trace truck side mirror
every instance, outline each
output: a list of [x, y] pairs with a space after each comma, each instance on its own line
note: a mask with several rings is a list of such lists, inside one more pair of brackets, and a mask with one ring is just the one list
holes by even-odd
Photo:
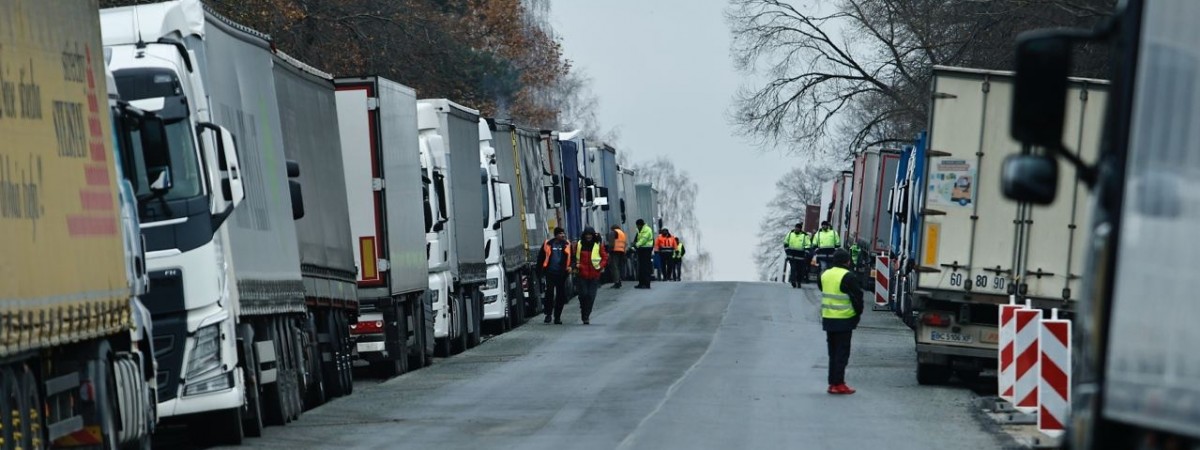
[[546, 207], [549, 209], [557, 208], [561, 206], [563, 199], [563, 191], [562, 186], [554, 185], [543, 186], [546, 200]]
[[511, 184], [502, 182], [500, 183], [496, 183], [498, 190], [499, 215], [500, 217], [498, 223], [511, 219], [514, 215], [514, 208]]
[[[220, 225], [244, 199], [245, 195], [243, 180], [240, 171], [240, 161], [237, 150], [236, 140], [233, 134], [223, 127], [207, 122], [203, 122], [197, 125], [199, 132], [213, 132], [217, 148], [215, 149], [218, 162], [218, 172], [222, 201], [212, 209], [214, 224], [214, 228]], [[202, 146], [205, 141], [201, 138]], [[206, 154], [209, 149], [205, 149]]]
[[1059, 180], [1058, 173], [1058, 162], [1054, 157], [1045, 155], [1021, 154], [1014, 154], [1005, 158], [1002, 168], [1001, 182], [1004, 195], [1011, 200], [1041, 205], [1048, 205], [1054, 201]]
[[1018, 37], [1015, 66], [1016, 74], [1014, 83], [1010, 133], [1014, 139], [1025, 144], [1056, 149], [1061, 147], [1067, 98], [1071, 45], [1070, 38], [1055, 30], [1040, 30], [1023, 33]]
[[300, 173], [300, 166], [298, 162], [293, 160], [286, 160], [285, 163], [288, 180], [293, 220], [297, 220], [304, 217], [304, 208], [303, 201], [302, 186], [299, 181], [289, 179], [299, 177]]

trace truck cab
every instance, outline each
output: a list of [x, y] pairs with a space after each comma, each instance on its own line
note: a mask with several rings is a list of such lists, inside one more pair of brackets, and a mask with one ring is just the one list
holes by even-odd
[[449, 292], [453, 284], [451, 270], [449, 232], [447, 225], [449, 221], [447, 171], [445, 158], [434, 150], [443, 146], [443, 138], [438, 132], [438, 118], [430, 105], [418, 104], [418, 119], [420, 158], [425, 185], [427, 226], [426, 239], [429, 276], [429, 292], [432, 297], [434, 320], [434, 335], [437, 352], [442, 356], [447, 356], [464, 345], [460, 313]]
[[151, 42], [144, 41], [137, 23], [164, 23], [164, 29], [172, 29], [172, 23], [164, 22], [175, 3], [105, 10], [101, 14], [108, 64], [123, 100], [164, 120], [164, 135], [151, 146], [133, 145], [121, 157], [138, 203], [138, 213], [146, 246], [146, 263], [151, 289], [142, 299], [153, 316], [156, 347], [159, 415], [164, 418], [217, 411], [214, 421], [230, 427], [239, 420], [244, 396], [235, 329], [237, 314], [236, 290], [231, 286], [232, 270], [226, 221], [244, 197], [238, 156], [231, 132], [211, 123], [206, 95], [198, 71], [195, 53], [182, 43], [183, 32]]
[[483, 229], [485, 249], [485, 261], [487, 265], [487, 279], [482, 289], [484, 307], [483, 314], [483, 321], [499, 322], [501, 331], [509, 329], [513, 326], [515, 308], [506, 288], [509, 282], [503, 256], [504, 242], [500, 229], [502, 223], [513, 217], [513, 202], [511, 185], [500, 181], [500, 175], [496, 157], [496, 150], [491, 144], [492, 136], [490, 127], [486, 120], [481, 118], [479, 122], [479, 152], [482, 189], [486, 198], [487, 214]]

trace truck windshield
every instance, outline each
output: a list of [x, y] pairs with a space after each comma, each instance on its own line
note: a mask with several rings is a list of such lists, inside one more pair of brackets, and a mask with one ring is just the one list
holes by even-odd
[[201, 195], [203, 191], [201, 186], [202, 174], [195, 152], [195, 146], [189, 121], [186, 116], [181, 118], [168, 118], [165, 122], [165, 136], [157, 136], [142, 129], [131, 129], [131, 150], [126, 158], [124, 170], [133, 184], [137, 197], [143, 199], [154, 195], [151, 186], [161, 175], [164, 170], [168, 170], [172, 186], [160, 195], [165, 200], [185, 199]]

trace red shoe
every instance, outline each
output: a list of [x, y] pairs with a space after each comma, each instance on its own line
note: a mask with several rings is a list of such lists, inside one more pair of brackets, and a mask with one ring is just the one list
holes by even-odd
[[839, 394], [849, 395], [853, 394], [857, 391], [844, 383], [836, 386]]
[[840, 394], [839, 385], [830, 385], [827, 391], [827, 393], [832, 394]]

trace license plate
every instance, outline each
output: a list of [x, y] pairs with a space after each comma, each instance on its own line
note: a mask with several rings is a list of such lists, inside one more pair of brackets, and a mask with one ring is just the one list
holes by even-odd
[[364, 343], [357, 343], [357, 349], [359, 353], [368, 352], [380, 352], [384, 350], [385, 346], [385, 342], [366, 342]]
[[935, 331], [931, 331], [930, 339], [934, 341], [961, 343], [971, 343], [974, 341], [973, 336], [965, 334]]

